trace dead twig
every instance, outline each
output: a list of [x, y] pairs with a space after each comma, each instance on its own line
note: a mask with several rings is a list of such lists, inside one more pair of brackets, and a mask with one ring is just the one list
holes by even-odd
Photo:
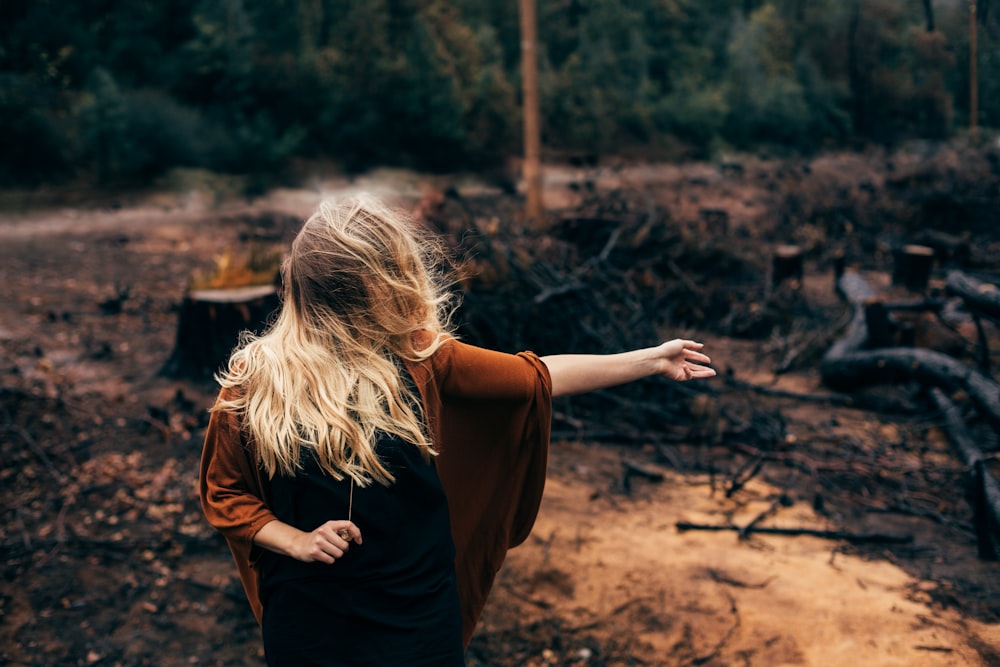
[[[739, 491], [754, 477], [759, 473], [763, 466], [766, 456], [763, 453], [750, 460], [739, 470], [734, 475], [729, 487], [725, 493], [725, 498], [730, 498]], [[750, 468], [747, 473], [747, 468]]]
[[[879, 533], [853, 533], [844, 531], [798, 528], [757, 527], [752, 531], [756, 533], [789, 536], [810, 536], [834, 540], [842, 540], [857, 544], [868, 543], [907, 544], [913, 542], [913, 537], [909, 535], [891, 535]], [[687, 522], [676, 522], [676, 528], [682, 532], [689, 530], [741, 532], [742, 528], [738, 526], [728, 525], [712, 525]]]
[[734, 579], [712, 568], [708, 568], [707, 571], [711, 579], [715, 582], [728, 585], [739, 588], [750, 589], [762, 589], [768, 586], [770, 582], [774, 580], [776, 576], [769, 577], [762, 582], [755, 584], [751, 584]]
[[756, 527], [761, 521], [775, 513], [780, 506], [789, 506], [793, 503], [787, 494], [782, 493], [776, 498], [768, 508], [761, 512], [748, 523], [739, 530], [739, 538], [742, 540], [748, 539], [750, 532], [756, 529]]

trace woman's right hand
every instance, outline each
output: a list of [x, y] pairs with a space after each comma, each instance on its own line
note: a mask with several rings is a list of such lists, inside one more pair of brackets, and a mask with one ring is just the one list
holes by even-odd
[[362, 537], [359, 529], [353, 522], [346, 520], [330, 520], [308, 533], [280, 521], [276, 520], [265, 524], [253, 538], [255, 544], [266, 549], [306, 562], [318, 562], [331, 564], [344, 555], [349, 548], [351, 542], [362, 544]]
[[300, 532], [292, 548], [292, 557], [305, 562], [320, 562], [331, 564], [343, 556], [349, 548], [351, 542], [361, 543], [361, 533], [357, 526], [350, 521], [344, 520], [330, 520], [310, 532]]

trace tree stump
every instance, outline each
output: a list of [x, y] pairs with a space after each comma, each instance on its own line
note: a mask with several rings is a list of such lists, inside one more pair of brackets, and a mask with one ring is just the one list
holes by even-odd
[[874, 348], [890, 347], [894, 345], [893, 324], [884, 302], [877, 298], [868, 300], [865, 304], [865, 322], [868, 333], [867, 347]]
[[185, 297], [180, 307], [175, 347], [160, 373], [172, 377], [203, 378], [210, 377], [225, 365], [242, 332], [246, 330], [259, 334], [279, 304], [277, 289], [272, 285], [265, 285], [191, 291]]
[[779, 245], [775, 249], [772, 261], [772, 288], [789, 279], [794, 279], [801, 282], [803, 275], [803, 252], [799, 246], [791, 245]]
[[928, 246], [916, 245], [906, 245], [894, 252], [894, 269], [892, 279], [893, 285], [903, 286], [912, 291], [922, 291], [927, 288], [934, 260], [934, 249]]

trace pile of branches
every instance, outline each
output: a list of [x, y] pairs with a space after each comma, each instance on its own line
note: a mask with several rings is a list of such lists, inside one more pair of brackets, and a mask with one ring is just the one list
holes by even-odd
[[766, 260], [727, 237], [707, 234], [694, 223], [673, 220], [669, 211], [643, 192], [618, 190], [534, 224], [523, 221], [515, 209], [504, 210], [502, 203], [443, 197], [430, 212], [424, 207], [423, 216], [450, 240], [461, 265], [463, 301], [458, 321], [461, 334], [474, 343], [505, 350], [532, 348], [540, 352], [613, 352], [651, 344], [693, 328], [732, 337], [759, 339], [769, 336], [776, 328], [787, 327], [794, 318], [811, 315], [807, 306], [795, 292], [768, 289]]
[[[672, 220], [668, 210], [641, 191], [614, 191], [535, 223], [522, 220], [513, 201], [467, 199], [445, 195], [421, 205], [422, 219], [448, 239], [460, 264], [462, 303], [456, 318], [459, 334], [470, 343], [506, 351], [530, 349], [540, 353], [610, 353], [652, 345], [694, 330], [733, 337], [764, 338], [804, 317], [817, 317], [795, 289], [769, 289], [766, 260], [723, 236], [707, 234], [695, 224]], [[589, 437], [631, 440], [677, 422], [678, 393], [690, 396], [706, 389], [654, 379], [566, 402], [557, 417], [556, 429], [587, 430]], [[607, 425], [608, 399], [615, 403], [620, 423], [610, 430]]]

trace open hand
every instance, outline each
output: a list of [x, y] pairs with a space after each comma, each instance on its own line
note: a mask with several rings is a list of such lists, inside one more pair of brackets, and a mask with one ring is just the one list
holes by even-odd
[[709, 357], [700, 351], [705, 345], [695, 341], [680, 339], [675, 339], [654, 347], [658, 374], [672, 380], [679, 381], [712, 377], [716, 375], [716, 371], [708, 365], [712, 362]]

